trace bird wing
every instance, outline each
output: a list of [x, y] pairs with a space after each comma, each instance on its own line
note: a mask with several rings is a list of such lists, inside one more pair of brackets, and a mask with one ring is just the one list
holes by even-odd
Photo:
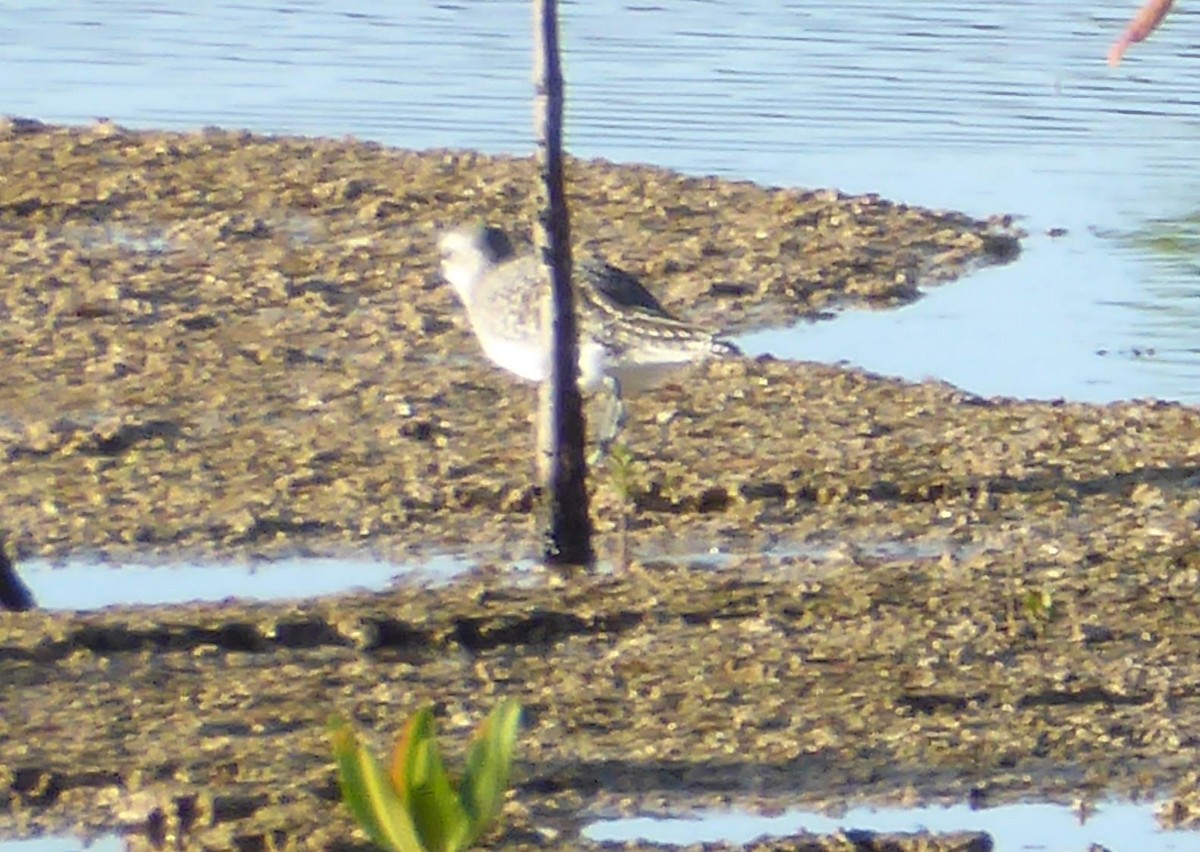
[[597, 298], [608, 301], [620, 309], [633, 309], [665, 319], [677, 319], [668, 312], [651, 292], [645, 288], [637, 277], [626, 271], [597, 259], [589, 258], [579, 261], [579, 279], [592, 289]]

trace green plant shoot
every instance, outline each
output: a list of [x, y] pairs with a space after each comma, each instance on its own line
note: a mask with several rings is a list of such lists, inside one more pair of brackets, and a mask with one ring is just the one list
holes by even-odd
[[468, 752], [465, 772], [457, 790], [445, 768], [435, 737], [433, 710], [423, 707], [408, 722], [394, 749], [388, 772], [384, 770], [346, 721], [335, 717], [329, 727], [344, 801], [356, 820], [376, 845], [395, 852], [459, 852], [472, 846], [487, 829], [501, 809], [507, 788], [521, 712], [519, 702], [506, 698], [493, 711], [476, 732]]

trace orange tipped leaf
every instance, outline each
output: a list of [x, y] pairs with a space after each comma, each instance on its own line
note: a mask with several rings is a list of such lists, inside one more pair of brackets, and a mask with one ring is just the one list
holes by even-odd
[[424, 852], [415, 826], [409, 816], [407, 809], [393, 790], [387, 775], [375, 759], [360, 742], [350, 725], [337, 716], [330, 720], [329, 732], [338, 771], [343, 800], [359, 825], [376, 845], [395, 852]]
[[404, 803], [424, 847], [431, 852], [452, 852], [466, 847], [470, 824], [446, 771], [435, 738], [435, 728], [432, 710], [426, 707], [418, 711], [405, 727], [393, 754], [390, 775], [392, 785]]

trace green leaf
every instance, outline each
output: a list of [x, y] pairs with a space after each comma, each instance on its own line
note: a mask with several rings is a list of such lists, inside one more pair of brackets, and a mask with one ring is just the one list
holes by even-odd
[[467, 846], [475, 843], [488, 827], [501, 809], [508, 786], [509, 777], [521, 715], [521, 705], [514, 699], [504, 699], [481, 725], [474, 738], [468, 754], [466, 769], [459, 793], [459, 797], [470, 824], [470, 831], [466, 841]]
[[432, 710], [425, 706], [409, 721], [393, 755], [391, 774], [392, 783], [406, 806], [421, 842], [429, 852], [455, 852], [469, 845], [470, 823], [446, 772], [434, 735], [435, 729]]
[[1052, 592], [1044, 590], [1030, 590], [1025, 597], [1025, 609], [1031, 619], [1051, 621], [1055, 615], [1054, 602]]
[[330, 720], [329, 732], [338, 769], [343, 799], [357, 822], [376, 845], [397, 852], [424, 852], [415, 826], [404, 803], [392, 787], [387, 776], [376, 760], [359, 741], [352, 727], [337, 716]]

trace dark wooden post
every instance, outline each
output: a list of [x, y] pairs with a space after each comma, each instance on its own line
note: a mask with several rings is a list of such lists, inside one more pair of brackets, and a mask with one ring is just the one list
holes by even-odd
[[537, 470], [542, 493], [543, 554], [548, 564], [564, 566], [590, 566], [595, 562], [591, 541], [592, 530], [586, 485], [585, 426], [578, 382], [578, 340], [571, 279], [570, 226], [564, 185], [562, 140], [564, 89], [559, 52], [556, 0], [534, 0], [534, 116], [538, 150], [540, 204], [535, 230], [536, 251], [552, 284], [550, 300], [543, 307], [543, 335], [554, 344], [550, 376], [540, 387], [537, 420]]
[[25, 611], [35, 608], [36, 604], [32, 594], [17, 575], [16, 569], [8, 554], [7, 543], [4, 536], [0, 533], [0, 607], [17, 611]]

